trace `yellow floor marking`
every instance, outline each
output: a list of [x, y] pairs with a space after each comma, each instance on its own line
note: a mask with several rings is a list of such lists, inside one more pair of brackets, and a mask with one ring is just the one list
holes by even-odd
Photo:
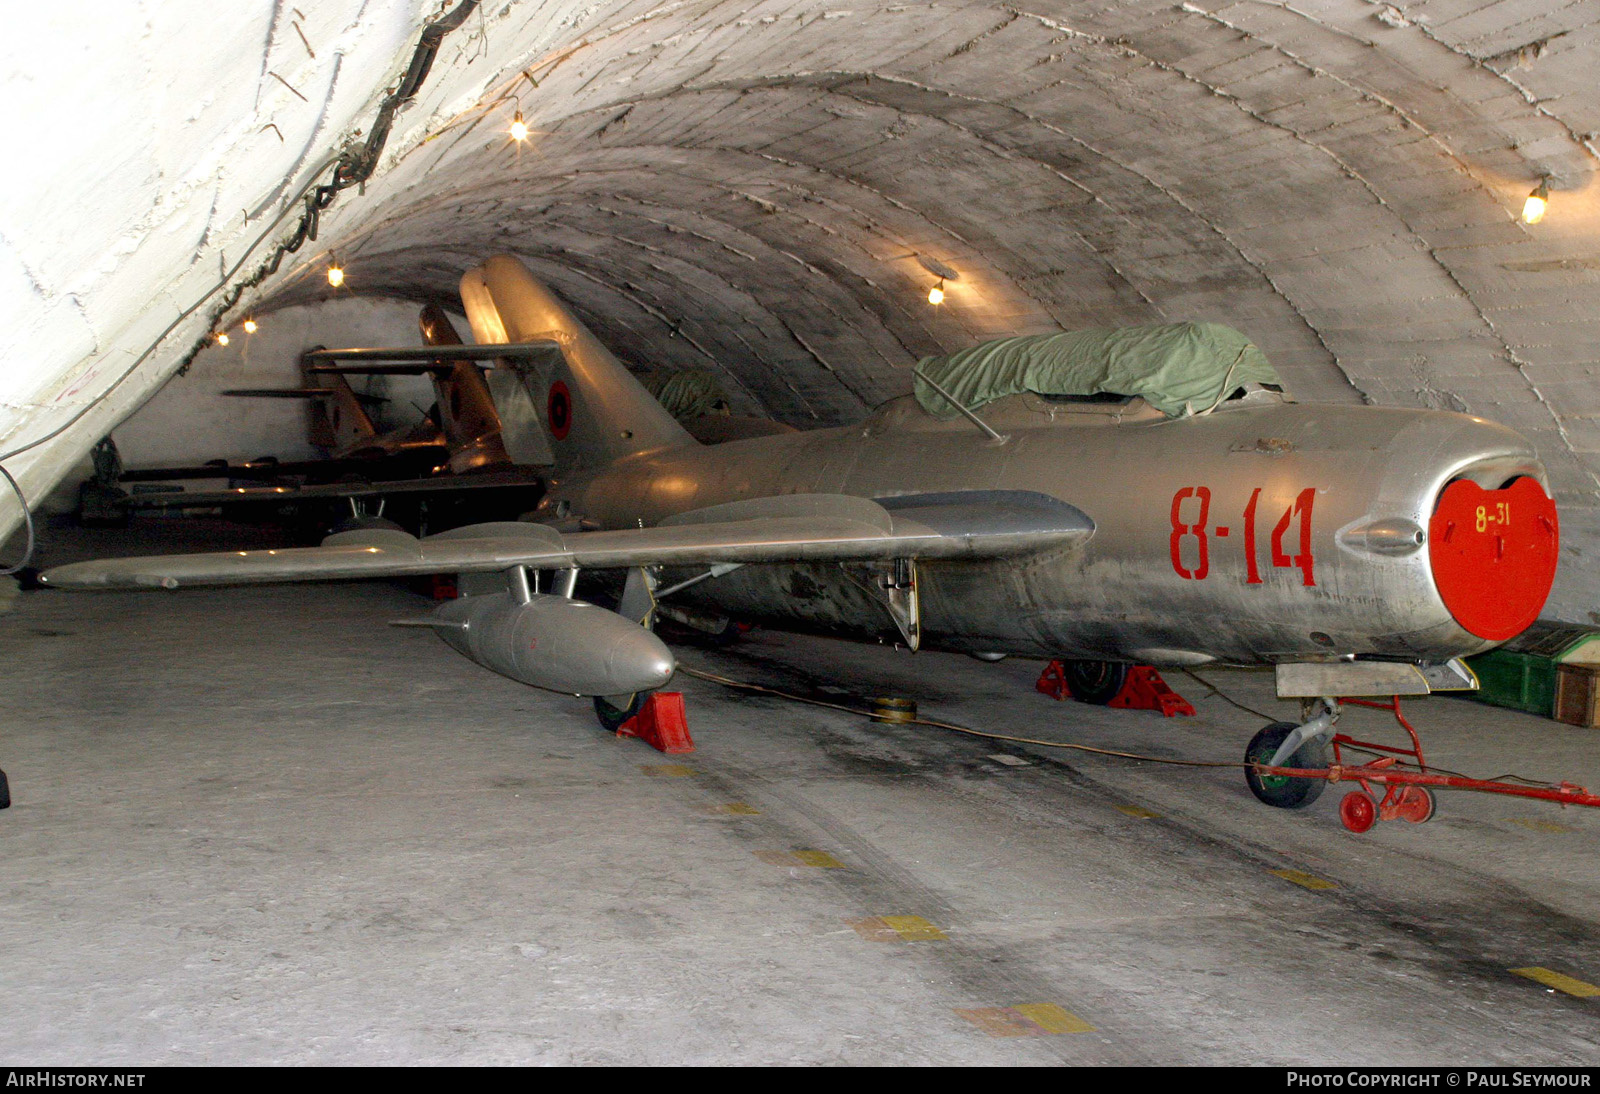
[[973, 1023], [991, 1037], [1022, 1037], [1044, 1035], [1044, 1030], [1011, 1008], [991, 1007], [985, 1008], [956, 1009], [955, 1013]]
[[1554, 971], [1546, 968], [1535, 966], [1508, 970], [1514, 974], [1531, 979], [1549, 987], [1579, 998], [1588, 998], [1600, 996], [1600, 987]]
[[901, 936], [880, 917], [871, 918], [850, 922], [850, 926], [864, 939], [874, 942], [893, 942], [901, 940]]
[[882, 922], [902, 939], [909, 941], [929, 941], [946, 940], [947, 936], [936, 926], [921, 916], [911, 915], [893, 915], [881, 917]]
[[1141, 819], [1156, 818], [1159, 814], [1139, 806], [1129, 805], [1118, 805], [1114, 807], [1120, 812], [1128, 816]]
[[724, 814], [746, 816], [754, 816], [761, 815], [760, 810], [743, 802], [734, 802], [716, 807], [718, 812]]
[[1532, 830], [1553, 833], [1569, 833], [1577, 830], [1573, 828], [1556, 822], [1544, 820], [1523, 818], [1507, 818], [1510, 822]]
[[804, 865], [809, 867], [826, 869], [835, 868], [845, 868], [845, 864], [827, 852], [816, 850], [801, 850], [793, 852], [794, 858]]
[[1057, 1005], [1049, 1003], [1036, 1003], [1007, 1007], [997, 1007], [956, 1009], [955, 1013], [972, 1022], [991, 1037], [1040, 1036], [1054, 1034], [1095, 1032], [1093, 1026]]
[[1094, 1027], [1074, 1014], [1053, 1003], [1018, 1004], [1014, 1009], [1026, 1019], [1033, 1022], [1048, 1033], [1057, 1034], [1095, 1032]]
[[845, 864], [827, 852], [816, 850], [784, 851], [780, 850], [758, 850], [753, 853], [762, 861], [772, 865], [788, 867], [803, 866], [822, 869], [833, 868], [846, 868]]
[[1340, 887], [1335, 883], [1304, 872], [1292, 869], [1273, 869], [1269, 873], [1311, 890], [1331, 890]]
[[680, 764], [654, 764], [650, 765], [640, 765], [643, 772], [648, 775], [658, 777], [682, 777], [691, 776], [697, 773], [692, 767]]

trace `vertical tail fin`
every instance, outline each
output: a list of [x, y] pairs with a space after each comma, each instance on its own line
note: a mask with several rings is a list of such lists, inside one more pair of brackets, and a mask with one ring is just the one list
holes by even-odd
[[544, 408], [541, 420], [554, 457], [556, 473], [597, 469], [628, 455], [656, 449], [695, 445], [695, 441], [579, 320], [514, 257], [501, 254], [463, 275], [460, 293], [478, 343], [554, 340], [562, 348], [547, 371], [523, 374], [535, 407]]
[[326, 395], [315, 396], [310, 399], [308, 437], [313, 446], [325, 449], [334, 457], [342, 457], [368, 446], [377, 436], [376, 427], [348, 382], [340, 374], [310, 373], [307, 378], [308, 388], [326, 391]]
[[[448, 461], [451, 471], [457, 474], [479, 469], [506, 465], [512, 462], [501, 440], [502, 424], [489, 389], [477, 365], [470, 361], [457, 361], [430, 372], [435, 391], [441, 425], [449, 451]], [[431, 346], [461, 345], [462, 341], [449, 318], [437, 304], [428, 304], [420, 312], [419, 325], [425, 343]]]

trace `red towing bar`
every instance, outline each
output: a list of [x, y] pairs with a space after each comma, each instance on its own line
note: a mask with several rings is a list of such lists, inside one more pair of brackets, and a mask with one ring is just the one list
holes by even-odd
[[[1585, 787], [1565, 781], [1555, 785], [1526, 785], [1509, 781], [1475, 779], [1463, 776], [1399, 769], [1397, 756], [1386, 756], [1366, 764], [1348, 765], [1337, 763], [1326, 768], [1295, 768], [1254, 765], [1258, 775], [1359, 783], [1363, 789], [1348, 793], [1339, 806], [1341, 820], [1347, 828], [1358, 833], [1367, 831], [1380, 819], [1402, 819], [1419, 823], [1432, 817], [1435, 808], [1430, 788], [1465, 790], [1555, 802], [1561, 805], [1600, 807], [1600, 795], [1591, 794]], [[1380, 784], [1386, 788], [1381, 801], [1374, 802], [1370, 784]]]

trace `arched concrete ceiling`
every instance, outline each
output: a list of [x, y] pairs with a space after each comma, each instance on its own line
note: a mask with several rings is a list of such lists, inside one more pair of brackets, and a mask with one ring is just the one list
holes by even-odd
[[[449, 299], [462, 269], [494, 251], [514, 251], [554, 285], [624, 358], [642, 365], [716, 366], [741, 403], [800, 425], [843, 422], [907, 388], [907, 366], [920, 355], [1004, 334], [1166, 319], [1217, 318], [1249, 332], [1302, 399], [1462, 409], [1507, 423], [1535, 439], [1554, 476], [1570, 547], [1559, 593], [1562, 614], [1583, 616], [1600, 597], [1585, 564], [1600, 547], [1600, 349], [1600, 190], [1595, 182], [1600, 10], [1564, 0], [1039, 3], [692, 0], [634, 3], [524, 0], [481, 8], [448, 38], [420, 95], [400, 113], [375, 177], [322, 214], [319, 236], [231, 313], [310, 303], [331, 293], [322, 275], [330, 250], [348, 270], [346, 293]], [[194, 302], [324, 159], [366, 124], [436, 5], [348, 0], [297, 8], [267, 2], [231, 5], [225, 16], [188, 0], [166, 0], [88, 52], [117, 48], [156, 122], [74, 150], [55, 173], [0, 209], [12, 315], [34, 356], [12, 354], [6, 451], [94, 404], [62, 438], [6, 461], [40, 486], [167, 375], [207, 326], [204, 306], [105, 400], [104, 388], [181, 309]], [[172, 172], [115, 192], [147, 234], [121, 234], [79, 214], [86, 186], [170, 162]], [[109, 103], [127, 74], [82, 71], [84, 103]], [[1519, 223], [1523, 197], [1546, 176], [1554, 194], [1543, 224]], [[932, 279], [919, 257], [960, 271], [941, 309], [924, 301]], [[39, 316], [61, 312], [78, 324], [73, 338], [45, 338]], [[201, 30], [217, 39], [203, 65], [178, 46]], [[537, 133], [523, 146], [505, 136], [517, 108]]]

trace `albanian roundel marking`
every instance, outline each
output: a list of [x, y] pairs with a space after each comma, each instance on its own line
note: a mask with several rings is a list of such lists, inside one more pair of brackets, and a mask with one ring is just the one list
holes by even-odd
[[552, 435], [558, 440], [565, 439], [570, 429], [572, 411], [570, 394], [564, 382], [556, 381], [550, 388], [547, 406], [547, 418]]

